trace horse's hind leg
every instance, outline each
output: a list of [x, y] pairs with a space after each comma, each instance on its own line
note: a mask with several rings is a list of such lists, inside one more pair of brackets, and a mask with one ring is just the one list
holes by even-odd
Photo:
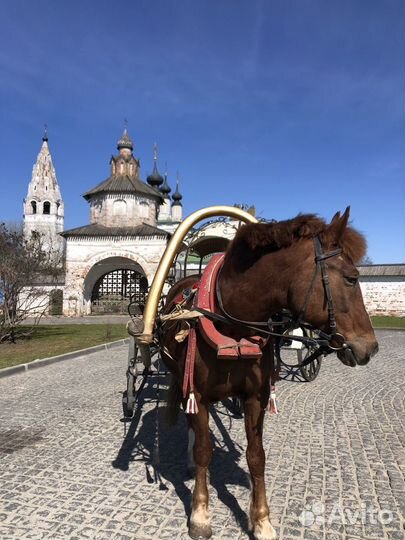
[[245, 401], [244, 411], [245, 417], [245, 425], [247, 440], [247, 448], [246, 455], [252, 483], [252, 489], [250, 511], [249, 516], [255, 540], [276, 540], [276, 533], [270, 522], [269, 515], [269, 508], [267, 503], [264, 476], [265, 464], [265, 456], [263, 448], [262, 438], [264, 414], [265, 412], [259, 400], [255, 397], [251, 397]]
[[208, 415], [208, 406], [199, 402], [199, 411], [197, 415], [189, 415], [188, 419], [191, 425], [195, 435], [194, 450], [195, 474], [195, 485], [193, 493], [192, 506], [192, 512], [190, 517], [189, 530], [190, 537], [194, 539], [207, 539], [211, 537], [212, 533], [208, 508], [208, 499], [207, 476], [208, 467], [212, 456], [212, 445], [209, 434]]

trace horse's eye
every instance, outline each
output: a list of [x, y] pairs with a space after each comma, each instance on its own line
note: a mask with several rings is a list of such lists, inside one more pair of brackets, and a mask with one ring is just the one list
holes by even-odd
[[347, 285], [354, 287], [358, 282], [358, 277], [356, 276], [344, 276], [344, 279]]

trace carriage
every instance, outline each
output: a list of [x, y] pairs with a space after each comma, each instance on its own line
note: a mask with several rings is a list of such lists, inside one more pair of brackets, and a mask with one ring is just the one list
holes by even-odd
[[[366, 243], [361, 234], [348, 226], [349, 208], [341, 215], [338, 211], [329, 224], [312, 213], [281, 222], [261, 223], [251, 214], [239, 208], [219, 206], [198, 210], [182, 222], [169, 242], [160, 263], [144, 306], [138, 306], [127, 327], [130, 337], [127, 389], [122, 397], [125, 419], [132, 417], [137, 399], [149, 374], [159, 375], [161, 357], [172, 375], [169, 401], [177, 411], [182, 404], [189, 427], [189, 465], [193, 465], [195, 478], [189, 527], [189, 537], [198, 540], [211, 538], [207, 474], [213, 451], [209, 430], [209, 409], [212, 404], [230, 397], [242, 399], [247, 445], [246, 456], [252, 482], [252, 493], [249, 514], [254, 540], [275, 540], [276, 532], [271, 523], [264, 478], [265, 456], [262, 437], [265, 412], [278, 413], [273, 384], [283, 376], [294, 377], [298, 373], [306, 380], [313, 380], [319, 372], [322, 357], [335, 352], [345, 366], [366, 365], [379, 348], [363, 302], [355, 264], [365, 255]], [[190, 232], [200, 221], [221, 216], [236, 221], [236, 234], [232, 241], [207, 234], [205, 229]], [[190, 253], [198, 267], [197, 275], [187, 275]], [[157, 366], [152, 370], [152, 357], [156, 352]], [[200, 276], [206, 258], [210, 261]]]
[[[245, 221], [241, 218], [249, 219], [242, 212], [250, 216], [253, 214], [236, 208], [238, 217], [232, 217], [218, 216], [212, 219], [204, 220], [203, 223], [188, 230], [183, 240], [178, 246], [172, 263], [165, 278], [161, 297], [158, 302], [157, 313], [157, 319], [159, 319], [161, 309], [164, 304], [165, 291], [178, 280], [193, 274], [201, 275], [213, 255], [224, 252], [240, 226]], [[319, 373], [323, 355], [312, 355], [314, 348], [309, 342], [298, 341], [295, 336], [303, 337], [309, 335], [309, 331], [303, 325], [295, 328], [285, 326], [282, 331], [282, 335], [276, 341], [275, 351], [282, 370], [283, 378], [294, 381], [310, 382], [314, 380]], [[127, 385], [122, 397], [123, 419], [127, 421], [131, 419], [134, 413], [135, 405], [146, 383], [147, 377], [167, 374], [164, 369], [160, 372], [150, 370], [149, 362], [145, 366], [139, 354], [135, 336], [130, 333], [128, 354]], [[139, 302], [139, 297], [134, 295], [130, 299], [128, 310], [131, 319], [142, 316], [146, 305]], [[150, 357], [155, 358], [159, 351], [156, 342], [152, 341], [150, 345]], [[239, 416], [240, 410], [239, 401], [234, 400], [234, 409]], [[234, 213], [235, 208], [230, 208], [229, 212]]]

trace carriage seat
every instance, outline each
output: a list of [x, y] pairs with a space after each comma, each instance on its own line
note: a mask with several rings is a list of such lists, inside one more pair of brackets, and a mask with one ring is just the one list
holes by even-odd
[[[222, 334], [216, 328], [214, 322], [205, 317], [201, 317], [198, 322], [198, 328], [205, 339], [210, 346], [217, 350], [217, 358], [231, 358], [257, 359], [262, 357], [262, 349], [266, 344], [269, 339], [259, 336], [252, 336], [238, 341]], [[224, 259], [224, 253], [214, 255], [204, 271], [200, 281], [194, 301], [194, 306], [208, 311], [220, 313], [216, 301], [216, 280]]]

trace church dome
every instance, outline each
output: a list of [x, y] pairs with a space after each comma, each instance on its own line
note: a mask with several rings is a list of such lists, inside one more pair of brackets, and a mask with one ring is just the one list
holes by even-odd
[[167, 173], [165, 173], [164, 177], [164, 181], [160, 188], [160, 192], [163, 194], [165, 198], [168, 198], [171, 191], [171, 189], [168, 183], [167, 178]]
[[125, 128], [121, 137], [117, 143], [117, 148], [118, 150], [125, 149], [129, 149], [132, 153], [133, 149], [133, 143], [128, 133], [127, 128]]
[[153, 187], [159, 189], [159, 187], [163, 184], [164, 180], [162, 176], [160, 174], [157, 167], [157, 146], [155, 143], [154, 148], [154, 165], [152, 174], [147, 177], [147, 183]]
[[181, 201], [183, 197], [179, 191], [179, 180], [177, 177], [176, 186], [176, 191], [173, 193], [172, 198], [173, 202], [173, 206], [180, 205], [182, 204]]
[[163, 184], [164, 180], [163, 178], [158, 171], [156, 164], [155, 163], [154, 168], [152, 174], [147, 177], [147, 183], [153, 187], [158, 188]]

